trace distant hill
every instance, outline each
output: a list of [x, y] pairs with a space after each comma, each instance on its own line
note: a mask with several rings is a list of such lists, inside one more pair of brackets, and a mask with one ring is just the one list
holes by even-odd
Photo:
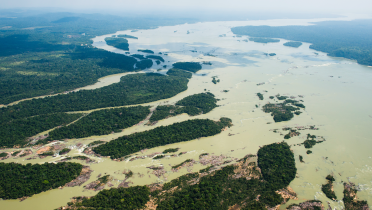
[[52, 23], [60, 23], [73, 22], [78, 20], [79, 19], [81, 18], [79, 17], [65, 17], [60, 19], [59, 19], [55, 21], [52, 21]]

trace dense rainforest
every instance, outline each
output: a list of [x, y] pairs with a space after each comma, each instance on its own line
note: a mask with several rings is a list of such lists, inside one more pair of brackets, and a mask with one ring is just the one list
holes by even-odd
[[129, 47], [128, 40], [123, 38], [118, 38], [106, 37], [105, 40], [106, 44], [114, 47], [125, 51], [129, 51]]
[[5, 122], [0, 123], [0, 137], [1, 135], [0, 143], [0, 147], [6, 147], [8, 148], [13, 146], [18, 145], [22, 146], [28, 143], [28, 138], [36, 135], [44, 131], [54, 128], [58, 126], [62, 126], [72, 122], [82, 116], [82, 114], [75, 114], [57, 113], [52, 114], [47, 114], [24, 118], [11, 121]]
[[150, 73], [146, 74], [135, 74], [123, 76], [120, 82], [104, 87], [92, 90], [82, 90], [65, 94], [20, 102], [19, 104], [3, 108], [0, 108], [0, 122], [8, 122], [12, 120], [36, 115], [58, 112], [77, 111], [89, 110], [98, 108], [119, 106], [144, 103], [172, 97], [173, 96], [187, 89], [188, 79], [180, 77], [170, 76], [166, 76], [159, 74]]
[[76, 178], [80, 173], [82, 169], [83, 165], [76, 163], [59, 163], [55, 164], [53, 163], [35, 164], [33, 165], [29, 163], [25, 165], [14, 163], [0, 163], [0, 198], [7, 199], [13, 199], [20, 198], [26, 196], [31, 196], [48, 190], [57, 188], [64, 185], [69, 182]]
[[[67, 13], [49, 13], [36, 16], [13, 18], [0, 18], [0, 104], [7, 104], [21, 99], [44, 95], [59, 93], [96, 83], [98, 78], [113, 74], [133, 71], [137, 60], [131, 57], [96, 49], [91, 46], [91, 39], [97, 36], [115, 32], [119, 30], [134, 29], [146, 29], [164, 25], [170, 25], [193, 21], [189, 19], [139, 18], [127, 18], [107, 15], [93, 14], [95, 15]], [[139, 64], [143, 70], [143, 63]]]
[[167, 74], [171, 76], [175, 76], [184, 77], [190, 79], [192, 77], [192, 73], [179, 69], [171, 68], [173, 69], [169, 69], [167, 72]]
[[[149, 73], [150, 74], [138, 74], [128, 75], [121, 78], [121, 82], [101, 88], [93, 90], [82, 90], [65, 94], [49, 97], [24, 101], [16, 105], [0, 108], [0, 121], [2, 125], [0, 128], [0, 132], [4, 133], [4, 137], [0, 141], [0, 146], [13, 146], [16, 144], [24, 144], [26, 137], [30, 137], [44, 131], [60, 125], [66, 124], [80, 117], [79, 115], [56, 114], [60, 112], [78, 111], [89, 110], [99, 108], [138, 104], [169, 98], [187, 89], [188, 79], [180, 77]], [[92, 124], [91, 127], [87, 125], [83, 126], [85, 128], [100, 128], [96, 131], [83, 131], [80, 123], [78, 127], [73, 126], [74, 131], [68, 131], [69, 129], [63, 128], [52, 133], [54, 138], [67, 138], [68, 136], [81, 137], [86, 135], [111, 132], [112, 130], [116, 131], [121, 128], [114, 126], [110, 119], [106, 119], [105, 123], [98, 124]], [[55, 118], [47, 116], [56, 112]], [[63, 118], [57, 117], [61, 115], [67, 115]]]
[[372, 66], [372, 41], [370, 38], [372, 35], [372, 20], [366, 20], [338, 21], [330, 21], [315, 23], [314, 25], [304, 26], [281, 26], [277, 27], [261, 26], [248, 26], [236, 27], [231, 29], [234, 34], [258, 37], [275, 38], [281, 38], [289, 40], [313, 43], [310, 47], [312, 49], [328, 53], [328, 55], [336, 57], [342, 57], [355, 60], [360, 64]]
[[[90, 198], [83, 197], [78, 199], [75, 203], [70, 202], [65, 208], [82, 208], [86, 207], [124, 209], [143, 209], [150, 198], [159, 209], [219, 209], [223, 210], [232, 209], [233, 206], [243, 210], [254, 209], [267, 209], [288, 201], [274, 191], [281, 189], [286, 188], [293, 179], [296, 172], [295, 164], [293, 154], [286, 143], [266, 145], [259, 150], [259, 158], [261, 169], [265, 173], [272, 171], [278, 178], [261, 174], [260, 169], [255, 162], [249, 159], [253, 155], [247, 156], [233, 165], [225, 166], [219, 169], [213, 166], [210, 166], [195, 173], [189, 173], [162, 185], [152, 185], [139, 187], [119, 188], [113, 188], [109, 190], [105, 190]], [[285, 182], [277, 183], [281, 178]]]
[[188, 115], [193, 116], [201, 114], [205, 114], [209, 112], [216, 107], [217, 107], [217, 101], [212, 93], [208, 92], [204, 93], [196, 94], [189, 96], [188, 96], [181, 100], [177, 102], [175, 106], [170, 105], [166, 106], [158, 106], [154, 111], [150, 119], [150, 122], [152, 122], [164, 119], [171, 116], [175, 116], [183, 113], [187, 113]]
[[291, 181], [295, 178], [297, 170], [295, 164], [294, 155], [287, 143], [284, 142], [280, 143], [276, 143], [268, 145], [264, 147], [260, 148], [257, 154], [258, 158], [258, 167], [260, 167], [263, 177], [271, 186], [272, 190], [277, 190], [288, 186]]
[[134, 107], [120, 108], [100, 110], [101, 111], [95, 111], [84, 117], [80, 120], [73, 124], [56, 129], [50, 132], [49, 137], [45, 140], [55, 140], [87, 137], [95, 135], [104, 135], [109, 134], [113, 132], [117, 132], [134, 125], [145, 119], [150, 112], [149, 107], [136, 106]]
[[200, 63], [196, 62], [177, 62], [173, 64], [173, 67], [177, 69], [180, 69], [188, 71], [195, 73], [200, 70], [202, 69], [202, 67]]
[[124, 136], [94, 148], [93, 151], [103, 156], [110, 156], [111, 159], [115, 159], [123, 157], [147, 148], [151, 148], [164, 145], [196, 139], [202, 137], [212, 136], [220, 133], [223, 128], [231, 125], [231, 120], [227, 118], [222, 118], [217, 122], [207, 119], [200, 119], [190, 120], [166, 126], [161, 126], [151, 130], [132, 134], [127, 136]]

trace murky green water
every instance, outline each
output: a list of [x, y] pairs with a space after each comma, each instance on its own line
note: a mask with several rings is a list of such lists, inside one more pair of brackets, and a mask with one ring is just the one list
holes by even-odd
[[[99, 163], [89, 164], [94, 171], [90, 179], [84, 185], [96, 180], [98, 174], [111, 174], [116, 180], [124, 180], [123, 169], [130, 169], [135, 173], [134, 177], [129, 179], [135, 185], [142, 185], [170, 180], [187, 173], [187, 167], [173, 173], [170, 167], [188, 159], [199, 160], [200, 153], [208, 153], [216, 155], [224, 155], [228, 161], [251, 153], [255, 154], [260, 146], [284, 140], [283, 136], [271, 130], [286, 127], [307, 126], [314, 125], [320, 130], [301, 130], [301, 135], [285, 140], [290, 144], [302, 143], [308, 134], [323, 136], [327, 141], [312, 147], [313, 154], [307, 155], [304, 146], [293, 146], [299, 176], [290, 185], [298, 194], [299, 202], [316, 198], [324, 202], [329, 201], [334, 209], [342, 209], [342, 203], [330, 201], [321, 191], [321, 185], [326, 183], [324, 178], [332, 172], [335, 177], [335, 191], [338, 198], [342, 199], [343, 186], [341, 182], [351, 181], [360, 186], [358, 197], [372, 204], [372, 155], [370, 151], [372, 144], [370, 130], [372, 123], [371, 98], [372, 86], [370, 82], [372, 77], [372, 68], [359, 65], [352, 61], [339, 58], [332, 58], [323, 53], [309, 49], [310, 44], [305, 43], [299, 48], [283, 47], [284, 39], [277, 43], [265, 44], [243, 41], [248, 37], [236, 37], [229, 29], [234, 26], [245, 25], [306, 25], [311, 22], [324, 20], [282, 20], [202, 23], [181, 25], [134, 32], [127, 31], [115, 33], [137, 36], [139, 40], [129, 39], [130, 52], [139, 54], [136, 49], [147, 49], [168, 54], [165, 59], [165, 66], [177, 61], [211, 61], [213, 66], [206, 65], [189, 81], [188, 90], [170, 99], [153, 102], [145, 105], [171, 104], [189, 95], [202, 92], [206, 89], [214, 94], [220, 99], [219, 106], [208, 114], [192, 117], [185, 114], [163, 120], [152, 127], [142, 124], [126, 129], [121, 133], [71, 140], [64, 143], [72, 147], [81, 142], [86, 145], [95, 140], [111, 140], [132, 133], [152, 129], [159, 126], [196, 118], [206, 118], [217, 120], [221, 117], [228, 117], [232, 119], [234, 126], [216, 136], [154, 148], [136, 154], [142, 156], [162, 151], [168, 148], [180, 148], [179, 152], [188, 152], [180, 157], [168, 157], [158, 160], [149, 158], [118, 162], [105, 158], [91, 157]], [[1, 209], [52, 209], [66, 204], [73, 196], [97, 194], [82, 187], [56, 189], [33, 196], [22, 202], [16, 200], [0, 201]], [[297, 100], [304, 100], [305, 109], [302, 114], [287, 122], [275, 123], [270, 115], [262, 111], [260, 107], [270, 101], [269, 96], [278, 95], [295, 96]], [[62, 157], [50, 157], [43, 159], [27, 160], [10, 158], [2, 162], [39, 163], [59, 160]], [[125, 53], [101, 42], [106, 36], [94, 38], [94, 46], [119, 53]], [[161, 178], [155, 177], [147, 167], [164, 165], [166, 172]], [[104, 85], [120, 81], [118, 76], [112, 76]], [[72, 149], [69, 155], [79, 155], [82, 149]], [[191, 171], [196, 171], [207, 166], [195, 164]], [[260, 91], [265, 97], [261, 102], [255, 94]], [[216, 85], [212, 83], [212, 76], [217, 76], [220, 81]], [[300, 163], [298, 155], [303, 155], [305, 163]], [[267, 57], [263, 53], [277, 53], [272, 57]], [[155, 71], [164, 64], [154, 67], [149, 71]], [[103, 87], [97, 83], [93, 88]], [[119, 181], [112, 182], [117, 187]]]

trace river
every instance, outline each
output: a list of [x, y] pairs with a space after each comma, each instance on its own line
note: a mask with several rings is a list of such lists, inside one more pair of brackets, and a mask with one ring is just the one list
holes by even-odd
[[[370, 130], [372, 122], [371, 98], [372, 86], [372, 68], [360, 65], [353, 61], [341, 58], [333, 58], [309, 48], [309, 42], [297, 48], [286, 47], [282, 45], [288, 40], [281, 40], [277, 43], [262, 44], [248, 41], [246, 36], [238, 37], [231, 32], [230, 27], [249, 25], [267, 25], [271, 26], [294, 25], [308, 25], [312, 22], [322, 21], [331, 19], [282, 20], [210, 22], [161, 27], [156, 29], [132, 31], [120, 31], [114, 34], [128, 34], [139, 38], [129, 40], [130, 54], [142, 54], [137, 49], [151, 49], [157, 54], [161, 52], [165, 60], [164, 64], [156, 65], [147, 72], [155, 72], [164, 65], [170, 66], [173, 62], [182, 61], [211, 62], [213, 65], [203, 65], [203, 69], [193, 76], [188, 85], [188, 90], [168, 99], [149, 103], [145, 105], [173, 104], [186, 96], [202, 92], [206, 89], [219, 98], [218, 107], [207, 114], [191, 117], [185, 114], [163, 120], [152, 126], [142, 124], [126, 129], [120, 133], [71, 140], [65, 143], [74, 149], [68, 155], [80, 154], [83, 150], [73, 147], [78, 143], [87, 144], [95, 140], [110, 140], [129, 134], [190, 119], [207, 118], [214, 120], [224, 117], [231, 118], [234, 126], [216, 136], [154, 148], [136, 154], [141, 156], [163, 151], [168, 148], [180, 148], [179, 152], [188, 152], [180, 157], [168, 157], [158, 160], [149, 158], [118, 162], [105, 158], [91, 157], [99, 163], [89, 164], [94, 171], [90, 179], [84, 185], [96, 180], [98, 174], [110, 174], [117, 180], [124, 180], [123, 169], [131, 169], [135, 174], [129, 186], [150, 184], [156, 182], [164, 182], [188, 173], [185, 167], [178, 172], [172, 172], [170, 167], [188, 159], [199, 160], [200, 153], [207, 153], [225, 156], [227, 161], [241, 158], [250, 153], [255, 154], [261, 145], [284, 141], [284, 137], [272, 130], [279, 129], [282, 134], [287, 134], [282, 128], [314, 125], [320, 130], [300, 130], [301, 135], [285, 140], [290, 145], [301, 143], [305, 140], [307, 134], [323, 136], [327, 141], [316, 145], [310, 150], [314, 153], [307, 155], [304, 146], [291, 146], [296, 158], [297, 176], [290, 184], [300, 199], [283, 204], [282, 209], [289, 204], [302, 202], [306, 200], [320, 199], [326, 207], [329, 200], [333, 209], [342, 209], [342, 201], [331, 201], [321, 192], [321, 185], [326, 183], [325, 177], [329, 174], [335, 174], [334, 188], [338, 199], [342, 200], [343, 182], [351, 181], [359, 185], [358, 198], [372, 204], [372, 156], [370, 149], [372, 145]], [[90, 196], [97, 193], [80, 187], [56, 189], [35, 195], [22, 202], [15, 200], [0, 201], [0, 205], [5, 209], [52, 209], [65, 205], [74, 196], [86, 195]], [[268, 102], [275, 102], [268, 97], [278, 95], [293, 96], [297, 100], [303, 100], [306, 107], [300, 115], [287, 122], [274, 123], [270, 114], [262, 112], [261, 107]], [[106, 45], [103, 39], [113, 34], [93, 38], [95, 47], [119, 53], [125, 52]], [[62, 157], [49, 157], [44, 159], [27, 160], [10, 158], [2, 162], [39, 163], [58, 160]], [[168, 173], [159, 178], [153, 175], [147, 167], [163, 165]], [[197, 171], [206, 167], [196, 163], [190, 170]], [[111, 84], [118, 81], [119, 76], [113, 76], [105, 85]], [[216, 84], [212, 84], [212, 76], [217, 76], [220, 82]], [[264, 96], [264, 100], [259, 100], [255, 93], [261, 92]], [[298, 155], [304, 156], [304, 163], [299, 162]], [[267, 56], [263, 53], [276, 53], [276, 56]], [[354, 18], [346, 17], [337, 20], [349, 20]], [[118, 185], [119, 181], [113, 181], [114, 186]], [[97, 84], [93, 88], [103, 87]], [[160, 73], [166, 73], [164, 68]]]

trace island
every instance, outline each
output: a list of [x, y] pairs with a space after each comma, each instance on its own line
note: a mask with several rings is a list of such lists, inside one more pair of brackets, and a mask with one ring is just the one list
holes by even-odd
[[107, 44], [108, 45], [109, 45], [122, 50], [129, 51], [129, 45], [128, 40], [127, 40], [123, 38], [118, 38], [108, 37], [106, 38], [105, 39], [105, 40]]
[[[294, 157], [289, 147], [286, 143], [276, 143], [264, 146], [258, 151], [257, 156], [249, 154], [239, 160], [234, 164], [220, 167], [216, 165], [212, 165], [195, 173], [189, 173], [164, 184], [156, 184], [141, 186], [135, 186], [126, 188], [120, 187], [100, 191], [97, 195], [90, 197], [75, 197], [62, 209], [88, 208], [135, 209], [142, 209], [152, 206], [156, 206], [156, 209], [221, 209], [231, 209], [232, 207], [242, 209], [263, 209], [272, 208], [285, 203], [290, 199], [297, 199], [297, 195], [288, 186], [291, 181], [295, 178], [296, 170]], [[191, 162], [193, 160], [187, 160], [183, 163]], [[110, 199], [106, 199], [109, 195]]]
[[297, 48], [301, 46], [302, 44], [302, 42], [297, 42], [289, 41], [291, 42], [287, 42], [283, 44], [285, 46]]

